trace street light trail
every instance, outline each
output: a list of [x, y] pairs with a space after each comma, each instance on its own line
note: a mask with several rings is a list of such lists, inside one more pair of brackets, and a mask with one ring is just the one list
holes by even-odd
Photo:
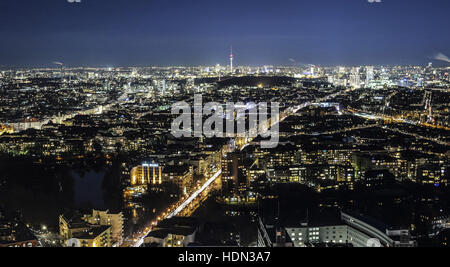
[[171, 218], [178, 215], [181, 212], [196, 198], [207, 188], [222, 174], [222, 170], [219, 170], [218, 172], [211, 177], [208, 181], [204, 183], [202, 187], [195, 192], [182, 204], [175, 210], [170, 214], [166, 217], [168, 218]]
[[[205, 190], [222, 174], [222, 169], [218, 170], [213, 176], [204, 183], [201, 188], [196, 191], [184, 202], [177, 208], [167, 216], [165, 217], [167, 218], [171, 218], [178, 215], [180, 213], [187, 207]], [[146, 231], [138, 240], [134, 246], [135, 247], [140, 247], [144, 242], [144, 238], [153, 230], [149, 229], [151, 230]]]

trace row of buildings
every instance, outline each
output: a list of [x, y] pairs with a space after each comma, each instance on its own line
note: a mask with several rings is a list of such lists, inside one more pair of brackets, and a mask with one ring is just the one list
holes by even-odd
[[272, 184], [285, 183], [297, 183], [306, 185], [320, 192], [324, 190], [345, 187], [351, 189], [357, 184], [367, 187], [377, 186], [389, 183], [410, 181], [422, 185], [445, 186], [449, 183], [448, 160], [419, 152], [406, 151], [402, 152], [390, 151], [376, 148], [371, 150], [362, 151], [359, 146], [341, 147], [327, 147], [327, 149], [304, 149], [301, 145], [281, 144], [278, 148], [267, 151], [257, 148], [247, 154], [229, 154], [222, 159], [223, 179], [225, 185], [231, 181], [234, 184], [230, 188], [237, 192], [247, 189], [254, 189], [255, 184], [262, 180]]
[[194, 169], [193, 166], [183, 165], [169, 165], [163, 166], [157, 163], [145, 163], [143, 164], [132, 168], [130, 174], [129, 186], [125, 189], [124, 193], [125, 197], [130, 197], [147, 192], [150, 187], [160, 185], [164, 183], [174, 183], [185, 195], [193, 184]]
[[124, 235], [124, 218], [122, 213], [112, 214], [107, 211], [101, 211], [93, 210], [91, 214], [87, 214], [83, 215], [76, 213], [68, 215], [61, 215], [59, 218], [59, 230], [62, 246], [67, 247], [118, 247], [123, 243]]
[[317, 247], [328, 246], [359, 247], [413, 247], [417, 246], [416, 241], [412, 240], [409, 229], [395, 229], [385, 225], [373, 219], [358, 213], [345, 211], [341, 213], [339, 219], [329, 223], [323, 220], [318, 223], [302, 222], [284, 225], [272, 224], [265, 224], [260, 217], [258, 227], [258, 247]]

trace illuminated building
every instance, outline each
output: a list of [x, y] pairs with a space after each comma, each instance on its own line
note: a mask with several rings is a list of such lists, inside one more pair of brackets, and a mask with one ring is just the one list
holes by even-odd
[[4, 125], [0, 124], [0, 135], [2, 135], [6, 133], [10, 134], [13, 133], [14, 133], [14, 128], [10, 126], [6, 125]]
[[69, 247], [111, 247], [119, 244], [113, 239], [123, 239], [118, 235], [123, 235], [123, 230], [120, 225], [120, 221], [122, 221], [123, 226], [123, 219], [120, 220], [120, 214], [116, 216], [108, 216], [108, 214], [96, 211], [93, 211], [93, 215], [81, 216], [79, 214], [75, 214], [68, 216], [62, 214], [59, 218], [59, 229], [62, 246]]
[[89, 225], [85, 222], [78, 216], [74, 216], [60, 215], [59, 220], [59, 233], [64, 247], [68, 240], [72, 238], [77, 234], [88, 230], [89, 229]]
[[300, 156], [298, 149], [294, 146], [290, 146], [286, 145], [287, 146], [278, 146], [277, 148], [268, 150], [266, 149], [257, 149], [254, 154], [256, 159], [258, 159], [258, 166], [261, 168], [271, 168], [283, 166], [289, 166], [294, 165], [299, 162]]
[[153, 164], [145, 164], [135, 167], [131, 170], [130, 177], [130, 181], [131, 187], [127, 188], [124, 195], [128, 196], [144, 194], [146, 190], [149, 185], [159, 185], [165, 182], [173, 183], [179, 186], [180, 190], [186, 194], [188, 190], [191, 186], [193, 181], [193, 168], [186, 165], [168, 165], [163, 167], [158, 164], [151, 163]]
[[151, 232], [145, 237], [144, 242], [144, 246], [171, 247], [186, 247], [190, 244], [194, 242], [199, 228], [197, 220], [193, 218], [183, 217], [173, 217], [173, 218], [164, 220]]
[[135, 167], [131, 170], [131, 186], [146, 185], [150, 184], [154, 185], [158, 184], [162, 184], [162, 167], [158, 164], [145, 164]]
[[262, 169], [258, 168], [256, 167], [258, 166], [254, 166], [254, 167], [249, 169], [247, 173], [248, 184], [250, 185], [255, 182], [256, 182], [258, 178], [264, 176], [266, 173], [266, 171]]
[[314, 188], [319, 192], [329, 189], [336, 189], [340, 187], [345, 186], [351, 189], [353, 188], [354, 178], [354, 169], [348, 166], [330, 165], [294, 165], [290, 166], [281, 166], [273, 168], [267, 168], [267, 178], [272, 183], [298, 183], [307, 185]]
[[361, 180], [364, 186], [369, 187], [374, 187], [381, 186], [389, 184], [392, 184], [394, 181], [394, 175], [392, 174], [387, 170], [371, 170], [366, 172], [365, 172]]
[[232, 196], [218, 197], [216, 202], [230, 206], [240, 206], [242, 207], [255, 205], [257, 200], [257, 196], [255, 193], [251, 192], [246, 192], [246, 194], [242, 193], [238, 195]]
[[389, 227], [373, 219], [356, 213], [348, 212], [341, 212], [340, 218], [318, 222], [293, 222], [283, 227], [263, 224], [261, 218], [258, 227], [258, 247], [265, 247], [288, 246], [301, 247], [334, 246], [367, 247], [413, 247], [418, 246], [416, 242], [412, 241], [409, 230], [397, 230]]
[[358, 179], [367, 171], [372, 170], [376, 170], [391, 169], [397, 166], [397, 160], [396, 160], [385, 153], [355, 153], [352, 157], [352, 164], [356, 171], [356, 174]]
[[111, 234], [112, 236], [111, 226], [97, 226], [99, 227], [94, 227], [82, 232], [77, 233], [74, 237], [68, 240], [66, 244], [67, 247], [112, 247], [112, 241]]
[[91, 215], [84, 215], [83, 220], [93, 225], [112, 226], [112, 238], [113, 242], [119, 246], [122, 244], [123, 240], [124, 230], [123, 231], [124, 225], [124, 218], [122, 212], [115, 214], [111, 214], [107, 211], [101, 211], [93, 210]]
[[367, 88], [369, 84], [373, 79], [374, 81], [374, 68], [373, 66], [369, 66], [367, 67], [366, 68], [366, 86]]
[[371, 153], [355, 153], [352, 157], [352, 164], [356, 171], [355, 174], [355, 178], [358, 180], [364, 177], [364, 173], [368, 171], [375, 170], [387, 170], [392, 173], [397, 181], [402, 181], [408, 178], [409, 179], [415, 181], [417, 180], [418, 172], [418, 167], [425, 164], [426, 160], [415, 158], [404, 159], [397, 155], [392, 155], [392, 156], [385, 152], [373, 152]]
[[292, 167], [284, 166], [280, 166], [276, 168], [271, 168], [267, 169], [267, 178], [273, 183], [303, 183], [303, 185], [306, 181], [307, 175], [307, 168], [303, 166], [290, 166]]
[[355, 172], [353, 167], [339, 166], [338, 167], [338, 173], [337, 182], [341, 185], [347, 186], [349, 189], [353, 189], [354, 184], [355, 180]]
[[221, 166], [222, 164], [222, 184], [223, 188], [228, 189], [230, 189], [235, 195], [238, 191], [239, 183], [240, 170], [239, 172], [240, 165], [240, 161], [241, 159], [239, 154], [237, 153], [227, 153], [222, 159]]
[[143, 243], [146, 244], [161, 247], [186, 247], [195, 240], [196, 230], [192, 228], [176, 228], [172, 229], [166, 229], [156, 230], [148, 234]]
[[356, 89], [362, 88], [361, 87], [361, 82], [359, 72], [359, 68], [353, 68], [351, 72], [350, 79], [350, 86]]
[[447, 185], [448, 183], [448, 177], [446, 168], [434, 165], [426, 165], [419, 167], [418, 171], [417, 182], [424, 185], [435, 185], [433, 186]]
[[180, 189], [180, 190], [186, 194], [189, 187], [192, 185], [193, 181], [193, 168], [186, 165], [182, 165], [180, 166], [166, 166], [164, 167], [162, 177], [163, 177], [163, 181], [171, 182], [177, 185]]

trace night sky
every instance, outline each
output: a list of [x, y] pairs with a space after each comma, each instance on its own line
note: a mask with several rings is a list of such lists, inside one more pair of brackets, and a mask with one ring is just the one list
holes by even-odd
[[54, 61], [62, 62], [69, 66], [127, 66], [227, 64], [229, 49], [232, 44], [237, 65], [292, 65], [291, 58], [299, 63], [325, 65], [340, 65], [425, 64], [432, 61], [431, 57], [439, 52], [450, 56], [450, 0], [385, 0], [381, 3], [370, 3], [366, 0], [227, 0], [84, 0], [80, 3], [69, 3], [65, 0], [0, 0], [0, 66], [5, 67], [51, 66]]

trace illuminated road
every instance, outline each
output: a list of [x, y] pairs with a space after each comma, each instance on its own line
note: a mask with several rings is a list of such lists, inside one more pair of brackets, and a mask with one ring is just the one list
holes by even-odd
[[[351, 131], [366, 129], [372, 128], [378, 126], [375, 124], [371, 124], [367, 125], [360, 125], [352, 127], [340, 129], [338, 130], [323, 132], [315, 133], [312, 135], [331, 135], [336, 134], [343, 133]], [[310, 136], [310, 133], [301, 133], [307, 135], [309, 134]]]
[[350, 113], [357, 116], [362, 117], [366, 119], [373, 120], [380, 120], [391, 121], [397, 123], [402, 123], [429, 128], [445, 130], [450, 131], [450, 128], [440, 125], [435, 125], [427, 123], [422, 123], [417, 121], [413, 121], [408, 119], [400, 118], [383, 114], [373, 113], [368, 112], [364, 111], [360, 111], [352, 109], [349, 109]]
[[[381, 120], [390, 121], [401, 124], [403, 123], [412, 125], [419, 126], [427, 127], [426, 124], [415, 123], [405, 119], [401, 119], [395, 118], [391, 116], [372, 114], [353, 111], [350, 111], [350, 113], [356, 116], [363, 118], [367, 120]], [[442, 145], [450, 146], [450, 143], [440, 140], [437, 138], [433, 138], [424, 136], [414, 133], [407, 132], [402, 130], [393, 128], [386, 126], [386, 128], [392, 131], [402, 134], [411, 136], [420, 139], [431, 141], [436, 143]], [[443, 128], [446, 130], [448, 129]]]
[[147, 227], [145, 231], [137, 236], [135, 236], [130, 244], [124, 244], [124, 246], [140, 247], [144, 242], [145, 237], [152, 231], [153, 227], [157, 225], [157, 223], [165, 219], [174, 217], [182, 213], [187, 209], [190, 209], [190, 205], [210, 187], [217, 178], [219, 178], [222, 173], [221, 168], [198, 189], [172, 211], [167, 214], [163, 214], [159, 217], [158, 217], [157, 221], [152, 223], [152, 226]]
[[450, 146], [450, 142], [446, 142], [438, 139], [437, 138], [433, 138], [427, 137], [413, 133], [408, 132], [400, 130], [401, 129], [395, 129], [387, 127], [390, 130], [401, 134], [408, 135], [414, 137], [418, 139], [421, 139], [431, 141], [441, 145]]
[[215, 174], [208, 180], [204, 183], [202, 187], [193, 193], [187, 200], [171, 213], [167, 216], [167, 218], [171, 218], [178, 215], [180, 213], [187, 207], [188, 207], [191, 202], [196, 198], [207, 188], [222, 174], [222, 170], [220, 170]]

